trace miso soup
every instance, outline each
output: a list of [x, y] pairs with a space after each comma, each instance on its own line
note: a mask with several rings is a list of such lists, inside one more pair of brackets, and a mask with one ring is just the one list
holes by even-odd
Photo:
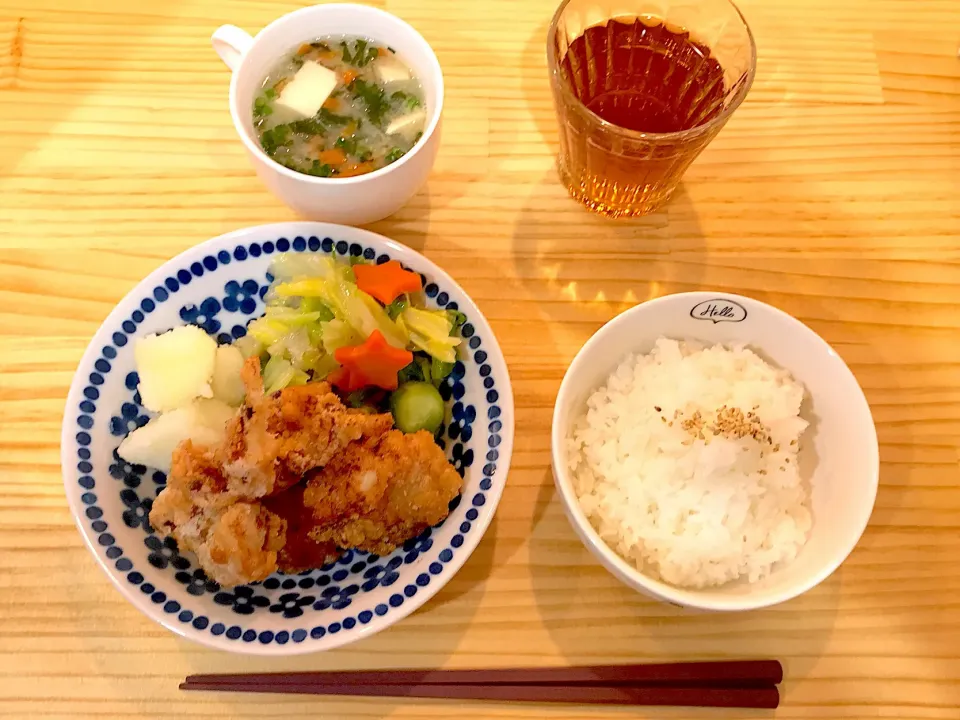
[[362, 38], [341, 36], [321, 38], [296, 48], [283, 58], [264, 80], [253, 107], [254, 126], [263, 151], [277, 162], [297, 172], [320, 177], [351, 177], [375, 171], [396, 161], [412, 149], [424, 132], [427, 116], [421, 84], [393, 50]]

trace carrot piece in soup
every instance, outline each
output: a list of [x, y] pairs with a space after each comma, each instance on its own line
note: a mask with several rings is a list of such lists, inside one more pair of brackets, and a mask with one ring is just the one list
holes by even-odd
[[303, 44], [298, 48], [296, 55], [299, 56], [303, 56], [310, 52], [314, 48], [309, 44]]
[[343, 72], [342, 76], [342, 80], [344, 85], [350, 85], [358, 76], [358, 74], [355, 70], [349, 69]]
[[347, 168], [341, 169], [339, 176], [342, 177], [351, 177], [366, 174], [372, 172], [375, 168], [372, 162], [364, 162], [355, 164]]
[[337, 167], [346, 162], [346, 155], [342, 150], [334, 148], [332, 149], [321, 151], [318, 155], [319, 162]]

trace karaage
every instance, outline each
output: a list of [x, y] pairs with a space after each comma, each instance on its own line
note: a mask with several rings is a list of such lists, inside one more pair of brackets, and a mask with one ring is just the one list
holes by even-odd
[[430, 526], [438, 523], [448, 515], [449, 502], [461, 492], [462, 480], [430, 433], [423, 431], [407, 435], [393, 429], [379, 438], [351, 444], [322, 468], [309, 474], [303, 502], [313, 509], [315, 526], [310, 535], [319, 542], [333, 542], [339, 547], [360, 549], [384, 555]]

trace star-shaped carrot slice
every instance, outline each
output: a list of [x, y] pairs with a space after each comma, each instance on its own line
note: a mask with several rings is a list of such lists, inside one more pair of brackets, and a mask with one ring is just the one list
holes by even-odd
[[399, 261], [393, 260], [379, 265], [358, 264], [353, 268], [358, 288], [375, 298], [385, 305], [389, 305], [402, 294], [419, 291], [422, 287], [421, 277], [416, 273], [403, 269]]
[[335, 351], [334, 356], [342, 367], [330, 375], [330, 382], [348, 393], [364, 387], [373, 386], [394, 391], [398, 386], [398, 372], [413, 361], [413, 355], [410, 351], [394, 347], [388, 344], [380, 330], [374, 330], [362, 345], [343, 347]]

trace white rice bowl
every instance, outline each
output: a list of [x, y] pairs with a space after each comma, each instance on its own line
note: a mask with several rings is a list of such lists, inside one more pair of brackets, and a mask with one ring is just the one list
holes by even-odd
[[[743, 296], [711, 292], [670, 294], [630, 308], [604, 325], [578, 351], [559, 386], [552, 417], [551, 460], [557, 495], [575, 533], [597, 560], [624, 584], [641, 593], [684, 607], [720, 611], [741, 611], [775, 605], [802, 594], [827, 579], [851, 553], [867, 526], [876, 496], [879, 477], [879, 449], [871, 412], [858, 382], [837, 352], [808, 326], [770, 305]], [[716, 406], [704, 412], [702, 406], [733, 403], [714, 383], [678, 378], [664, 370], [643, 389], [631, 379], [636, 358], [653, 353], [660, 338], [675, 338], [704, 347], [743, 348], [742, 365], [758, 375], [736, 391], [745, 413], [756, 411], [779, 448], [771, 459], [730, 459], [711, 431], [709, 449], [682, 445], [691, 435], [677, 435], [677, 422], [693, 419], [696, 408], [684, 407], [684, 417], [673, 420], [674, 406], [695, 397], [704, 427], [716, 422]], [[662, 441], [671, 451], [654, 455], [650, 448]], [[747, 353], [747, 349], [773, 369], [763, 370]], [[798, 391], [785, 373], [803, 390], [797, 418]], [[851, 345], [845, 351], [862, 354], [862, 347]], [[799, 480], [787, 466], [799, 464]]]
[[707, 346], [661, 338], [648, 355], [632, 355], [623, 360], [604, 385], [590, 395], [570, 434], [567, 459], [581, 507], [603, 540], [639, 569], [680, 587], [699, 588], [717, 586], [743, 578], [753, 583], [768, 575], [775, 564], [794, 560], [812, 528], [808, 492], [799, 470], [798, 453], [800, 436], [809, 424], [799, 416], [805, 390], [786, 371], [770, 365], [745, 346]]

